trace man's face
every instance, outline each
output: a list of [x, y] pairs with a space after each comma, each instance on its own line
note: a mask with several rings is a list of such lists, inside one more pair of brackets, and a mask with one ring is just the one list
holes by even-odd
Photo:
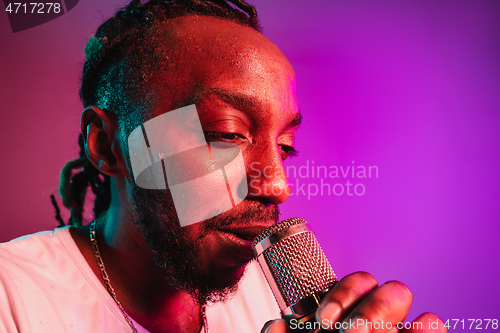
[[131, 183], [131, 195], [139, 218], [138, 223], [144, 232], [147, 243], [158, 265], [164, 269], [170, 282], [195, 294], [201, 302], [222, 300], [228, 292], [233, 291], [244, 272], [245, 265], [252, 259], [251, 243], [255, 236], [278, 220], [278, 205], [286, 200], [289, 194], [288, 182], [282, 163], [293, 151], [295, 131], [300, 119], [295, 94], [295, 76], [291, 65], [275, 45], [253, 29], [225, 20], [201, 16], [176, 18], [158, 31], [158, 53], [164, 56], [165, 61], [174, 64], [167, 73], [162, 72], [154, 77], [153, 88], [147, 97], [154, 102], [145, 120], [151, 119], [171, 110], [190, 104], [195, 103], [206, 140], [239, 144], [245, 164], [249, 192], [245, 200], [230, 210], [200, 223], [180, 227], [169, 190], [145, 190]]

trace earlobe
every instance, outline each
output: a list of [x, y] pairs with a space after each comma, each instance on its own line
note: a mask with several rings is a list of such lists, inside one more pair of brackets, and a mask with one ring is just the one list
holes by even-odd
[[126, 170], [121, 151], [121, 148], [117, 137], [118, 133], [118, 124], [116, 116], [108, 110], [92, 105], [88, 107], [83, 111], [81, 121], [81, 126], [84, 142], [85, 151], [90, 162], [102, 173], [111, 176], [117, 176], [123, 174]]

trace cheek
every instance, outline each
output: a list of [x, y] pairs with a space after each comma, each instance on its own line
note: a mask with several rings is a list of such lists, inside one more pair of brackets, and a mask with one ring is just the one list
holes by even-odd
[[195, 106], [191, 105], [156, 117], [144, 123], [144, 130], [140, 127], [136, 128], [129, 136], [129, 147], [132, 167], [135, 177], [136, 184], [140, 187], [148, 189], [170, 189], [175, 208], [181, 227], [197, 223], [226, 212], [242, 201], [246, 197], [247, 191], [245, 169], [241, 151], [238, 145], [230, 143], [206, 143], [205, 139]]
[[248, 192], [245, 169], [242, 154], [238, 146], [234, 144], [225, 144], [223, 148], [212, 143], [180, 155], [166, 167], [169, 186], [181, 226], [185, 226], [197, 223], [219, 215], [233, 208], [244, 200]]

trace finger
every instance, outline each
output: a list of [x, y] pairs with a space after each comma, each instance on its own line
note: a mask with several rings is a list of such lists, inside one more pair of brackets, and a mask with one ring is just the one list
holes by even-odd
[[328, 323], [324, 325], [326, 330], [333, 330], [333, 326], [328, 324], [337, 322], [346, 316], [373, 290], [378, 286], [377, 281], [369, 273], [363, 272], [356, 272], [345, 277], [337, 283], [333, 289], [326, 295], [316, 313], [316, 320], [321, 323]]
[[275, 320], [270, 320], [266, 322], [260, 332], [261, 333], [265, 333], [267, 329]]
[[286, 333], [290, 332], [289, 328], [285, 320], [281, 319], [279, 319], [274, 321], [266, 323], [264, 327], [261, 332], [264, 333]]
[[411, 325], [407, 323], [407, 328], [402, 330], [401, 333], [444, 333], [448, 332], [447, 328], [446, 328], [444, 323], [439, 317], [432, 313], [424, 313], [414, 320]]
[[407, 315], [412, 302], [412, 294], [408, 287], [402, 283], [397, 281], [389, 281], [371, 292], [352, 312], [342, 323], [342, 328], [345, 333], [349, 333], [354, 331], [359, 332], [377, 331], [378, 332], [390, 331], [394, 332], [398, 323], [403, 322]]

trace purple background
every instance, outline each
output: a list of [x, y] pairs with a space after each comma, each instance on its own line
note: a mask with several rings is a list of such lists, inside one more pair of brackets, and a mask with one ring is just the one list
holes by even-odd
[[[380, 282], [396, 279], [406, 283], [415, 294], [409, 320], [426, 311], [435, 312], [443, 318], [465, 319], [474, 318], [499, 318], [499, 211], [500, 39], [500, 1], [330, 1], [250, 1], [256, 5], [267, 36], [279, 46], [295, 67], [298, 79], [298, 97], [305, 119], [297, 137], [298, 156], [289, 162], [294, 165], [352, 166], [378, 166], [380, 177], [368, 179], [347, 178], [354, 184], [362, 183], [367, 191], [362, 195], [320, 196], [294, 195], [282, 206], [283, 218], [301, 216], [310, 221], [335, 271], [341, 277], [358, 270], [370, 271]], [[76, 156], [81, 107], [78, 97], [79, 81], [85, 43], [101, 22], [126, 2], [86, 0], [59, 19], [13, 35], [5, 12], [0, 13], [0, 68], [1, 88], [0, 173], [3, 177], [0, 193], [1, 241], [57, 226], [49, 195], [57, 192], [60, 168]], [[321, 184], [318, 178], [300, 178], [301, 184]], [[346, 183], [341, 174], [340, 179], [323, 179], [330, 184]]]

